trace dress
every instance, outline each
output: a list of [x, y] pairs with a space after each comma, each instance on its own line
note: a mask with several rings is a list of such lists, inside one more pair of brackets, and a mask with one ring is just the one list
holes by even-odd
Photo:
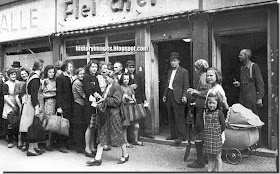
[[205, 121], [203, 138], [204, 140], [203, 147], [205, 151], [205, 153], [210, 154], [218, 154], [221, 152], [222, 148], [222, 137], [221, 135], [225, 128], [225, 124], [224, 117], [222, 111], [221, 111], [217, 109], [213, 111], [211, 111], [207, 109], [205, 113]]
[[241, 72], [240, 76], [241, 84], [239, 99], [240, 104], [250, 109], [257, 115], [258, 115], [258, 113], [256, 103], [257, 99], [262, 99], [264, 95], [264, 84], [262, 76], [260, 70], [259, 66], [255, 63], [251, 63], [251, 68], [252, 70], [250, 74], [250, 68], [244, 66], [241, 68]]
[[42, 89], [44, 101], [44, 108], [45, 116], [48, 117], [52, 115], [55, 115], [56, 109], [55, 111], [56, 101], [56, 82], [55, 80], [45, 79], [44, 78], [42, 85]]
[[22, 115], [21, 117], [19, 131], [22, 132], [27, 132], [30, 125], [32, 124], [34, 116], [35, 110], [35, 106], [40, 104], [39, 103], [38, 97], [38, 93], [40, 86], [40, 79], [38, 75], [34, 73], [33, 75], [32, 73], [26, 84], [27, 86], [27, 92], [23, 98], [23, 104]]
[[[120, 146], [124, 144], [125, 142], [122, 132], [122, 120], [120, 112], [120, 107], [122, 100], [123, 93], [121, 88], [119, 84], [117, 82], [113, 81], [111, 87], [106, 87], [111, 89], [109, 89], [107, 95], [105, 94], [103, 95], [107, 96], [104, 102], [105, 111], [104, 115], [106, 116], [106, 120], [104, 125], [102, 126], [100, 131], [99, 134], [97, 142], [102, 145]], [[106, 88], [105, 91], [107, 90]]]

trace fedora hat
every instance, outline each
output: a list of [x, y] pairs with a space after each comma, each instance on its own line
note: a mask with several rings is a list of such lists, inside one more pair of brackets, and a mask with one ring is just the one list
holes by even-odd
[[172, 52], [171, 51], [170, 60], [175, 59], [181, 60], [179, 59], [181, 59], [179, 53], [177, 52]]
[[20, 62], [18, 61], [13, 61], [13, 64], [10, 66], [15, 67], [21, 67]]
[[135, 61], [131, 60], [129, 60], [126, 62], [126, 66], [135, 66]]

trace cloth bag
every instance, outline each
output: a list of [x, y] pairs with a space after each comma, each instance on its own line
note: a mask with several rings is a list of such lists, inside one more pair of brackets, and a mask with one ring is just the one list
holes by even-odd
[[45, 136], [45, 134], [44, 129], [41, 122], [39, 118], [35, 116], [33, 119], [33, 121], [31, 125], [30, 125], [28, 129], [26, 138], [28, 142], [32, 143], [36, 142], [45, 141], [49, 138]]
[[49, 116], [46, 120], [46, 124], [45, 129], [47, 131], [53, 132], [59, 134], [68, 136], [69, 134], [69, 129], [70, 127], [69, 120], [65, 118], [64, 119], [62, 113], [61, 116], [58, 116], [56, 112], [56, 115]]
[[255, 114], [249, 109], [240, 104], [234, 104], [229, 108], [228, 115], [226, 121], [227, 123], [232, 124], [240, 124], [251, 125], [256, 127], [260, 127], [264, 125], [264, 123], [260, 120], [259, 116], [258, 116]]
[[130, 121], [137, 121], [141, 119], [146, 117], [146, 111], [144, 107], [143, 103], [139, 104], [135, 104], [131, 106], [133, 107], [128, 107], [129, 117], [130, 115]]

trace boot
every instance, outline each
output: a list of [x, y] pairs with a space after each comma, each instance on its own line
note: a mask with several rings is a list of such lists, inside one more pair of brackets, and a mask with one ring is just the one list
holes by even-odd
[[192, 168], [204, 168], [205, 166], [204, 160], [203, 149], [203, 142], [195, 142], [195, 145], [197, 153], [197, 159], [192, 163], [187, 165], [187, 167]]

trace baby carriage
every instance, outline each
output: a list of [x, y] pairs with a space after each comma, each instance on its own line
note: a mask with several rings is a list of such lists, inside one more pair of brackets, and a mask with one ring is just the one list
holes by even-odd
[[225, 141], [223, 145], [223, 153], [225, 156], [227, 161], [232, 164], [238, 164], [242, 159], [242, 157], [249, 157], [252, 153], [254, 149], [254, 145], [258, 142], [259, 138], [259, 133], [257, 127], [237, 127], [237, 125], [233, 126], [234, 125], [228, 125], [225, 130]]
[[249, 157], [254, 149], [255, 145], [259, 140], [259, 133], [258, 128], [265, 124], [260, 120], [258, 116], [254, 114], [251, 110], [246, 108], [240, 104], [235, 104], [229, 109], [226, 121], [227, 126], [225, 130], [225, 141], [223, 145], [223, 153], [229, 163], [234, 164], [238, 164], [242, 159], [242, 157]]

